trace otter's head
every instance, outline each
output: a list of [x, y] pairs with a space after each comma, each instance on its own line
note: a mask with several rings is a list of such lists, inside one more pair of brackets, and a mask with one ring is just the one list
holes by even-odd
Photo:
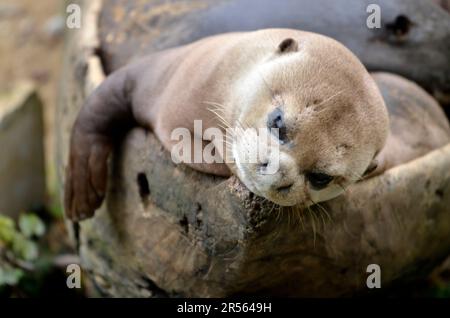
[[[348, 185], [357, 181], [376, 167], [376, 156], [384, 145], [388, 131], [388, 117], [385, 105], [376, 85], [364, 67], [352, 53], [339, 43], [327, 37], [307, 33], [300, 41], [292, 38], [280, 39], [266, 58], [255, 66], [241, 82], [238, 99], [243, 110], [236, 119], [237, 125], [244, 129], [236, 135], [232, 148], [232, 153], [235, 161], [234, 172], [251, 191], [280, 205], [287, 206], [300, 204], [305, 206], [331, 199], [341, 194]], [[258, 152], [257, 161], [247, 160]]]

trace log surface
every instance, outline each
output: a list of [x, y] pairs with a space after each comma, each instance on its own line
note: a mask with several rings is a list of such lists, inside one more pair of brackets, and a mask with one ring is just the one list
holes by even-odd
[[[366, 291], [366, 269], [369, 264], [380, 264], [382, 273], [382, 286], [422, 273], [442, 260], [450, 250], [450, 144], [425, 156], [390, 170], [379, 176], [349, 187], [344, 195], [310, 211], [279, 210], [270, 203], [254, 196], [234, 177], [223, 179], [198, 173], [182, 165], [174, 166], [168, 154], [152, 134], [141, 129], [134, 129], [113, 154], [107, 199], [94, 218], [80, 223], [79, 250], [83, 267], [104, 295], [113, 296], [155, 297], [162, 296], [219, 297], [240, 294], [254, 294], [296, 296], [343, 296]], [[98, 53], [100, 45], [95, 28], [100, 7], [98, 1], [80, 1], [88, 15], [83, 29], [69, 32], [61, 100], [58, 110], [58, 156], [61, 181], [66, 164], [70, 129], [84, 99], [104, 77]]]

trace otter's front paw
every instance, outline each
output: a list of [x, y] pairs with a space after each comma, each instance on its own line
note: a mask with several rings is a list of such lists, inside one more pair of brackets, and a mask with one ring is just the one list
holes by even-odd
[[101, 136], [90, 134], [75, 133], [72, 137], [68, 168], [66, 170], [65, 197], [65, 212], [67, 217], [73, 221], [80, 221], [92, 217], [96, 209], [100, 207], [105, 195], [107, 180], [107, 159], [111, 149], [109, 142]]

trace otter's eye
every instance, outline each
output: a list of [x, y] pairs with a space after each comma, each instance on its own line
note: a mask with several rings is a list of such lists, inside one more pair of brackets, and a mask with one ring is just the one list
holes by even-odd
[[315, 189], [322, 189], [326, 187], [334, 178], [334, 177], [323, 173], [309, 172], [307, 173], [306, 174], [306, 178]]
[[[283, 111], [279, 108], [278, 107], [268, 115], [267, 127], [270, 129], [278, 129], [278, 139], [283, 143], [287, 141], [287, 131], [286, 126], [284, 120], [284, 116]], [[271, 132], [275, 132], [273, 131], [271, 130]]]

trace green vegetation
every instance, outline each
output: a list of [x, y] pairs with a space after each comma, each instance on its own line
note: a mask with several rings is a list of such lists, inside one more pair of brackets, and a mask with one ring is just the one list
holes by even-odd
[[[47, 223], [35, 213], [23, 213], [16, 221], [0, 214], [0, 297], [30, 297], [60, 295], [65, 295], [69, 297], [80, 296], [77, 292], [67, 288], [65, 283], [66, 275], [64, 265], [58, 265], [56, 260], [61, 253], [72, 251], [64, 245], [65, 237], [56, 239], [52, 238], [51, 229], [64, 227], [60, 218], [50, 217], [53, 213], [47, 212], [43, 218], [50, 218]], [[57, 231], [56, 235], [61, 234]]]

